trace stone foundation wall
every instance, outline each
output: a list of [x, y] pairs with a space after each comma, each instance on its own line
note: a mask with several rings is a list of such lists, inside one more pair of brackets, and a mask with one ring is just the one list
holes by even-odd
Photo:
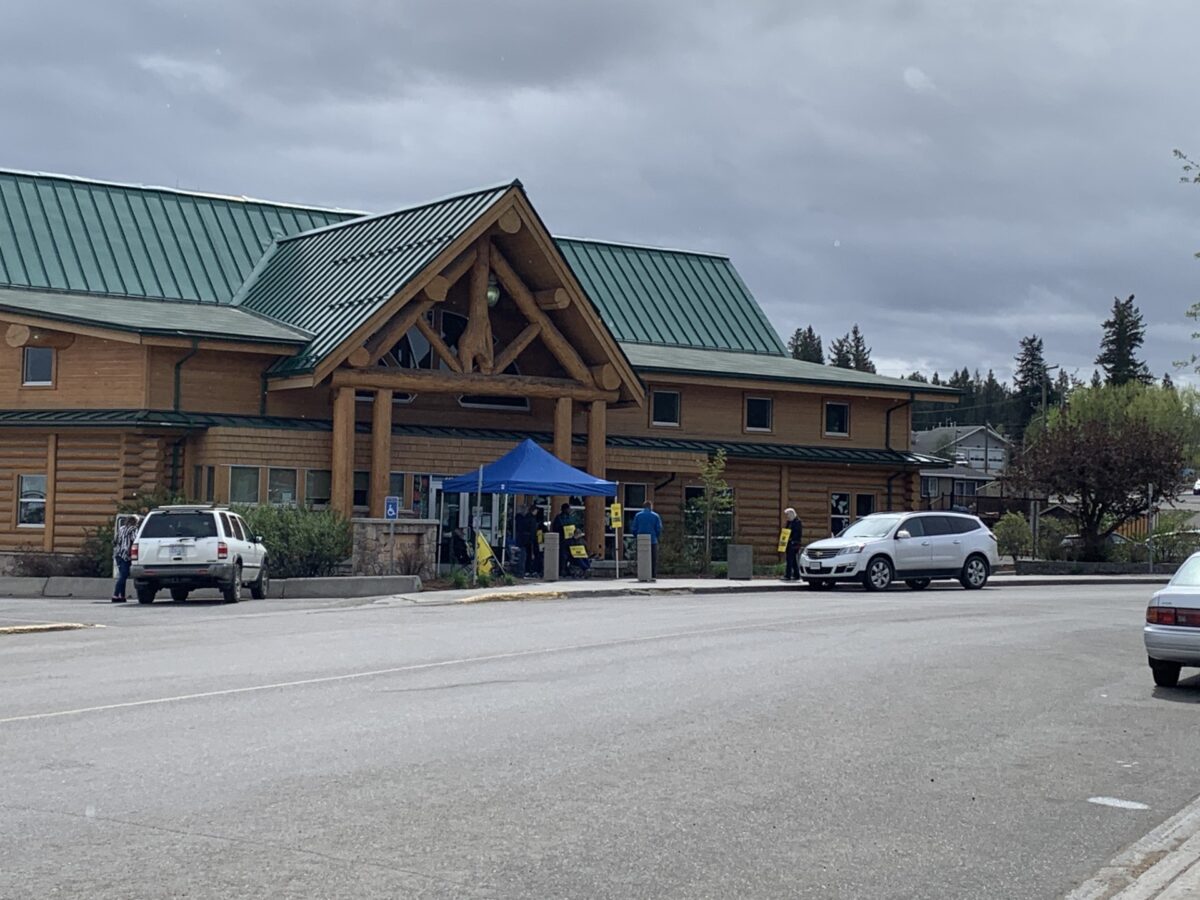
[[1118, 575], [1163, 574], [1172, 574], [1178, 569], [1179, 563], [1155, 563], [1152, 572], [1147, 562], [1134, 563], [1027, 560], [1017, 559], [1015, 565], [1016, 575]]
[[439, 523], [435, 520], [417, 519], [390, 520], [365, 518], [353, 518], [352, 522], [353, 534], [353, 548], [351, 574], [359, 576], [408, 575], [428, 577], [435, 572]]

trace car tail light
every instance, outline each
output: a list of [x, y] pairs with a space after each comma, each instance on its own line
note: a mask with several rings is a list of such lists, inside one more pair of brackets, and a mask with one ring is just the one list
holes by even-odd
[[130, 552], [130, 559], [136, 561], [139, 557], [139, 548], [136, 542], [131, 545]]
[[1153, 606], [1147, 608], [1146, 623], [1151, 624], [1190, 627], [1200, 627], [1200, 609]]
[[224, 542], [219, 542], [217, 546], [217, 559], [226, 559], [228, 556], [228, 545]]

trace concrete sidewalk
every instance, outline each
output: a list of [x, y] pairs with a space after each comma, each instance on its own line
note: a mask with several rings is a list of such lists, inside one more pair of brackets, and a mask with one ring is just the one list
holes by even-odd
[[[788, 592], [816, 597], [833, 593], [849, 594], [863, 590], [857, 585], [842, 585], [830, 591], [810, 591], [805, 584], [774, 579], [756, 579], [745, 581], [711, 578], [664, 578], [651, 582], [639, 582], [635, 579], [567, 580], [556, 582], [530, 582], [512, 586], [420, 592], [394, 596], [387, 599], [423, 605], [441, 605], [462, 603], [547, 600], [573, 598], [594, 598], [678, 593], [696, 595]], [[1079, 576], [1034, 576], [996, 575], [989, 580], [988, 587], [1111, 585], [1129, 585], [1132, 589], [1145, 591], [1148, 597], [1154, 588], [1166, 584], [1170, 575]], [[891, 591], [910, 592], [903, 582], [892, 584]], [[941, 585], [958, 587], [956, 581], [934, 582], [931, 589]]]

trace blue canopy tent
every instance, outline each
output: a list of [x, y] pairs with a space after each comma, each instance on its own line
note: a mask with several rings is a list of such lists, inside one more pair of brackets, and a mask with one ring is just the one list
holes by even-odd
[[475, 493], [479, 504], [483, 493], [506, 495], [505, 513], [502, 517], [504, 532], [501, 543], [502, 557], [507, 551], [507, 495], [616, 496], [618, 484], [591, 475], [569, 465], [543, 449], [531, 439], [526, 439], [502, 457], [472, 472], [448, 479], [442, 483], [443, 504], [446, 493]]

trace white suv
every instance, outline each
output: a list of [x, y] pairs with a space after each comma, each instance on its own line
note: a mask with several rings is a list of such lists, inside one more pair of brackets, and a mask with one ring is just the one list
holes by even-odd
[[875, 513], [856, 521], [836, 537], [816, 541], [805, 547], [800, 558], [801, 575], [811, 589], [824, 589], [839, 581], [860, 581], [867, 591], [885, 590], [894, 579], [901, 579], [913, 590], [924, 590], [933, 579], [958, 579], [965, 589], [978, 589], [984, 586], [998, 561], [996, 537], [978, 518], [966, 514], [934, 512], [900, 513]]
[[243, 585], [248, 585], [254, 599], [265, 597], [269, 584], [267, 549], [239, 516], [226, 509], [203, 505], [162, 506], [150, 512], [142, 523], [131, 551], [130, 576], [134, 582], [139, 603], [152, 604], [159, 589], [168, 588], [174, 601], [183, 602], [191, 590], [214, 587], [221, 590], [226, 602], [233, 603], [241, 599]]

